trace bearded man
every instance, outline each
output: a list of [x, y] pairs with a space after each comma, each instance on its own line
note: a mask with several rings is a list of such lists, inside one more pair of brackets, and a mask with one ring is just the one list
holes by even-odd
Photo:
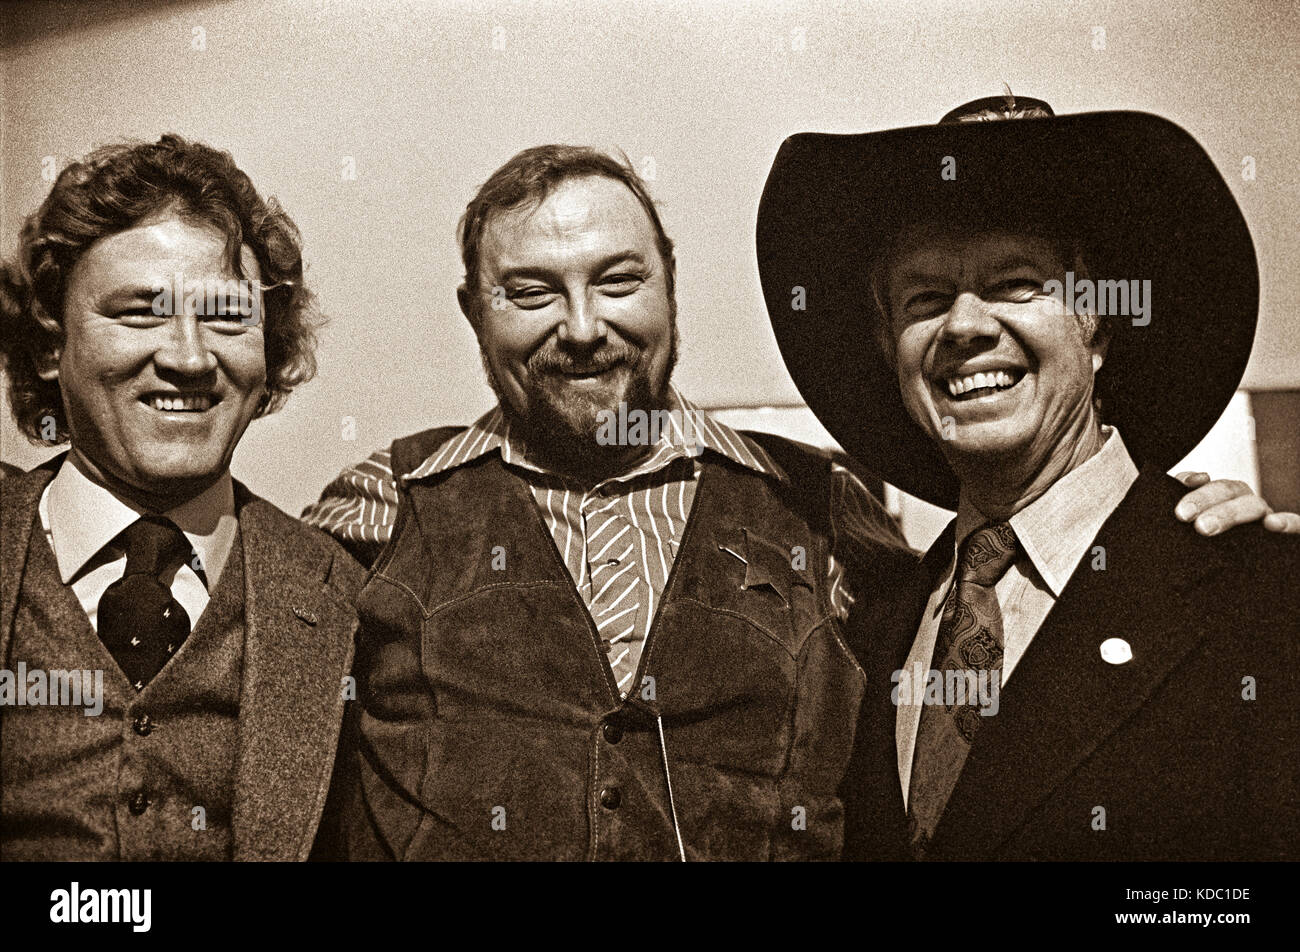
[[677, 347], [673, 249], [643, 184], [629, 167], [590, 149], [547, 145], [521, 152], [491, 176], [468, 206], [460, 234], [465, 277], [458, 301], [478, 338], [498, 406], [467, 428], [441, 428], [407, 437], [343, 474], [304, 517], [350, 545], [375, 568], [359, 599], [358, 719], [339, 800], [345, 854], [352, 858], [447, 859], [831, 859], [840, 856], [843, 809], [838, 789], [850, 756], [864, 680], [843, 624], [855, 594], [886, 591], [915, 564], [886, 511], [842, 461], [771, 435], [733, 431], [691, 405], [670, 383]]

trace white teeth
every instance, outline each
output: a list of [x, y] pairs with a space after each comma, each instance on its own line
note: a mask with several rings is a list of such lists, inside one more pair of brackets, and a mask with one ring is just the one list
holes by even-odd
[[1001, 370], [990, 372], [981, 372], [966, 376], [949, 378], [946, 382], [950, 395], [956, 396], [972, 390], [987, 388], [1004, 388], [1012, 386], [1016, 381], [1010, 374]]
[[172, 397], [160, 396], [153, 396], [150, 400], [150, 404], [153, 409], [166, 412], [171, 411], [206, 411], [211, 407], [212, 403], [211, 397], [204, 395], [179, 396]]

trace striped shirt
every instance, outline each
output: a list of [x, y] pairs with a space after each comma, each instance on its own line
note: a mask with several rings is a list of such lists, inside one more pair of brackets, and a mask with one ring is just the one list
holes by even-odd
[[[404, 483], [444, 472], [493, 452], [527, 484], [558, 550], [606, 645], [607, 656], [621, 690], [628, 690], [675, 558], [697, 486], [703, 452], [711, 451], [776, 481], [789, 478], [758, 442], [708, 416], [672, 388], [672, 414], [667, 415], [649, 454], [629, 471], [589, 487], [537, 464], [499, 406], [441, 445], [413, 471], [398, 476]], [[347, 543], [381, 546], [390, 538], [399, 498], [389, 450], [385, 448], [345, 471], [326, 488], [320, 500], [305, 510], [302, 519]], [[836, 462], [832, 467], [831, 522], [836, 536], [828, 564], [832, 607], [843, 620], [854, 599], [844, 580], [843, 554], [854, 542], [867, 549], [907, 547], [884, 507], [849, 469]]]

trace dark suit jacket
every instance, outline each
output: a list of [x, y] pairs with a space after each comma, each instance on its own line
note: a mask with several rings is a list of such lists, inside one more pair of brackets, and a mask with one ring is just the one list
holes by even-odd
[[[328, 791], [344, 709], [342, 679], [350, 673], [357, 625], [354, 603], [365, 573], [337, 543], [294, 519], [235, 482], [235, 496], [245, 567], [245, 647], [233, 798], [233, 846], [235, 860], [306, 860], [312, 847]], [[62, 456], [25, 474], [8, 476], [0, 484], [0, 664], [8, 655], [21, 579], [40, 495], [57, 470]]]
[[[1158, 471], [1144, 470], [1092, 543], [1105, 549], [1105, 571], [1094, 571], [1092, 554], [1085, 556], [1001, 693], [999, 713], [983, 723], [933, 838], [927, 859], [1143, 860], [1239, 860], [1293, 858], [1300, 854], [1299, 727], [1295, 682], [1300, 663], [1300, 540], [1248, 525], [1205, 539], [1172, 515], [1186, 488]], [[859, 726], [857, 752], [846, 783], [846, 859], [907, 859], [904, 807], [897, 771], [891, 673], [903, 666], [930, 592], [952, 547], [951, 525], [924, 561], [912, 584], [870, 606], [854, 623], [867, 626], [869, 687]], [[1102, 659], [1098, 645], [1115, 636], [1131, 645], [1133, 660], [1117, 666]], [[1246, 678], [1254, 679], [1255, 700], [1243, 699]]]

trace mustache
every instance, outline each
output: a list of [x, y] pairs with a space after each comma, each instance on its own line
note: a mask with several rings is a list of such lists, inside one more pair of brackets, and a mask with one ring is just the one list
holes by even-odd
[[585, 353], [574, 353], [552, 348], [541, 349], [528, 360], [529, 370], [537, 374], [577, 374], [602, 373], [621, 364], [635, 364], [640, 358], [640, 349], [631, 346], [610, 344]]

